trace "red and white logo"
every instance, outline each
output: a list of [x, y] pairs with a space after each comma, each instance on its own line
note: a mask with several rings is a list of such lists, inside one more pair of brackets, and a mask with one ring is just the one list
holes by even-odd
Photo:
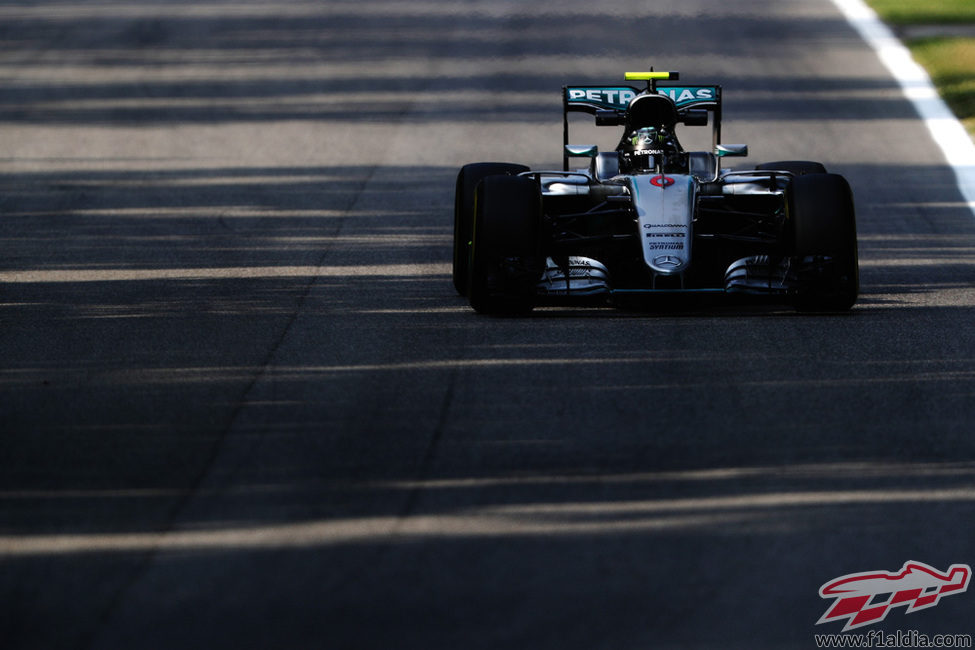
[[943, 596], [960, 594], [967, 590], [971, 576], [970, 565], [954, 564], [944, 573], [920, 562], [908, 561], [899, 572], [874, 571], [845, 575], [827, 582], [820, 587], [819, 594], [824, 599], [837, 599], [816, 624], [847, 619], [842, 632], [882, 621], [893, 607], [907, 606], [906, 614], [936, 606]]
[[651, 184], [657, 187], [664, 188], [668, 187], [672, 185], [676, 182], [674, 178], [668, 177], [664, 175], [659, 175], [650, 179]]

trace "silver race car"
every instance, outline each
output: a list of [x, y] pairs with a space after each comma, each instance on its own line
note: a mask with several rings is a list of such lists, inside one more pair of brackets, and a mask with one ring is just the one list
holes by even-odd
[[[522, 314], [541, 304], [634, 304], [669, 295], [705, 294], [765, 296], [804, 311], [846, 311], [855, 303], [859, 291], [857, 241], [853, 196], [848, 182], [840, 175], [828, 173], [821, 163], [805, 161], [769, 162], [748, 170], [721, 170], [723, 158], [747, 156], [747, 145], [721, 144], [721, 87], [716, 85], [678, 85], [679, 75], [673, 72], [626, 73], [625, 80], [647, 82], [642, 90], [629, 86], [563, 86], [563, 169], [537, 172], [519, 164], [490, 162], [465, 165], [457, 176], [454, 221], [453, 282], [477, 312], [489, 314]], [[597, 126], [622, 127], [622, 136], [614, 151], [602, 152], [595, 146], [569, 143], [569, 112], [593, 114]], [[686, 151], [677, 139], [676, 126], [712, 126], [711, 151]], [[570, 169], [570, 161], [582, 159], [578, 169]]]

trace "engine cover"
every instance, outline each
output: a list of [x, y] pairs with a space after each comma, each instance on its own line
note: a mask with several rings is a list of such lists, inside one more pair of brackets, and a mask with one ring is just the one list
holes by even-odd
[[628, 177], [627, 181], [638, 219], [645, 262], [649, 268], [659, 275], [677, 275], [683, 273], [689, 266], [691, 259], [692, 227], [695, 205], [696, 184], [692, 176], [677, 174], [647, 174]]

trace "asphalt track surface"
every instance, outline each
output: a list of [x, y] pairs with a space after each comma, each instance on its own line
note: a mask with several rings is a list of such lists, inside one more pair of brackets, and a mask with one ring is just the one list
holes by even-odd
[[[898, 569], [910, 559], [938, 567], [975, 563], [975, 411], [975, 222], [923, 126], [879, 62], [828, 1], [563, 2], [539, 5], [520, 2], [2, 2], [0, 14], [0, 648], [810, 648], [816, 632], [839, 632], [840, 624], [814, 625], [830, 603], [817, 595], [820, 585], [845, 573]], [[562, 83], [620, 83], [622, 72], [651, 65], [725, 87], [725, 142], [748, 142], [753, 162], [816, 159], [848, 177], [856, 192], [863, 292], [850, 314], [809, 316], [769, 307], [673, 307], [650, 313], [550, 308], [523, 319], [479, 318], [452, 290], [449, 274], [454, 176], [464, 162], [503, 159], [551, 169], [560, 163]], [[877, 629], [972, 634], [973, 594], [963, 593], [913, 615], [896, 608]]]

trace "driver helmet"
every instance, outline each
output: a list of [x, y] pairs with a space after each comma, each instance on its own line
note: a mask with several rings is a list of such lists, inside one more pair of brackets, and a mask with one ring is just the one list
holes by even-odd
[[669, 135], [665, 129], [651, 126], [646, 126], [633, 132], [630, 136], [630, 143], [633, 147], [633, 151], [645, 151], [648, 149], [655, 149], [657, 153], [664, 153], [664, 149], [672, 148], [672, 142]]
[[651, 169], [659, 162], [663, 160], [666, 154], [667, 135], [663, 128], [656, 127], [642, 127], [631, 132], [628, 137], [624, 138], [622, 145], [622, 150], [629, 165], [634, 169]]
[[630, 143], [635, 150], [660, 149], [663, 147], [665, 136], [660, 129], [653, 127], [645, 127], [636, 130], [631, 134]]

